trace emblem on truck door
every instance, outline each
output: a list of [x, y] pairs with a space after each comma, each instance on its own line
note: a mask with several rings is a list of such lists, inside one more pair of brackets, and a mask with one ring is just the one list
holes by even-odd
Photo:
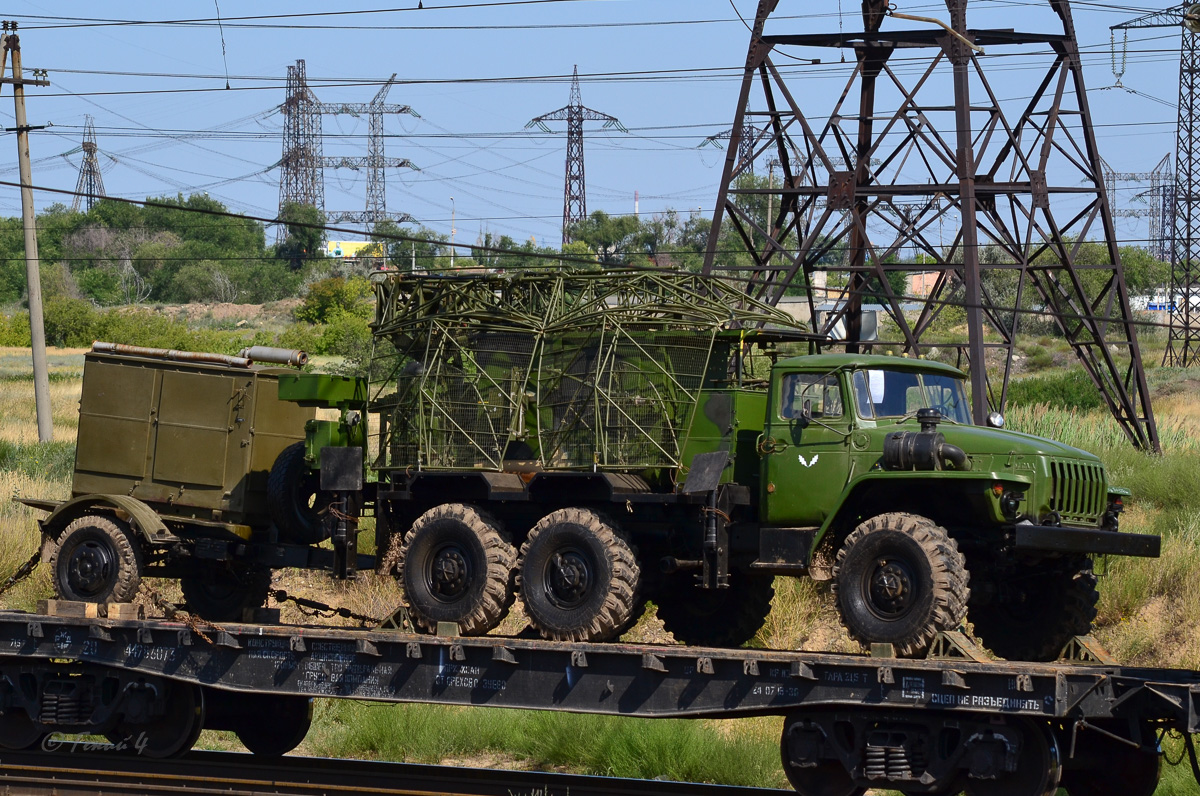
[[815, 454], [810, 461], [806, 460], [802, 454], [798, 454], [798, 459], [799, 463], [808, 468], [816, 464], [820, 455]]

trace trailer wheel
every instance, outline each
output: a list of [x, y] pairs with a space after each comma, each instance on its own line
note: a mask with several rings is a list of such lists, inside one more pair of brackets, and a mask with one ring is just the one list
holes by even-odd
[[669, 578], [656, 597], [659, 619], [678, 642], [693, 646], [738, 647], [754, 638], [770, 611], [774, 592], [774, 576], [736, 571], [731, 575], [729, 587], [724, 589], [702, 589], [695, 585], [693, 573], [685, 572]]
[[418, 518], [406, 535], [400, 551], [397, 565], [413, 622], [428, 631], [435, 631], [438, 622], [456, 622], [462, 635], [483, 635], [498, 625], [515, 600], [515, 569], [517, 554], [494, 520], [485, 513], [465, 504], [443, 504], [427, 511]]
[[185, 576], [180, 579], [180, 585], [187, 608], [192, 613], [212, 622], [241, 622], [245, 610], [259, 608], [265, 604], [271, 585], [272, 574], [269, 569], [257, 567], [237, 570], [227, 568], [207, 567], [195, 574]]
[[842, 621], [853, 638], [864, 644], [879, 642], [892, 643], [899, 657], [917, 657], [925, 653], [938, 632], [958, 628], [964, 618], [970, 590], [963, 556], [945, 530], [924, 517], [902, 513], [889, 513], [874, 517], [861, 524], [847, 537], [836, 558], [833, 585]]
[[634, 551], [624, 535], [593, 511], [569, 507], [547, 515], [533, 527], [521, 549], [520, 590], [525, 611], [531, 623], [545, 638], [563, 641], [600, 641], [613, 638], [628, 626], [638, 600], [640, 571]]
[[319, 473], [310, 469], [305, 461], [305, 442], [297, 442], [287, 447], [279, 454], [270, 471], [267, 483], [267, 501], [269, 513], [279, 530], [281, 541], [315, 545], [329, 537], [330, 529], [321, 519], [332, 498], [319, 490]]
[[304, 739], [311, 726], [313, 713], [311, 697], [270, 697], [257, 699], [261, 704], [261, 710], [243, 713], [235, 723], [234, 732], [249, 752], [261, 757], [279, 757], [295, 749]]
[[126, 524], [104, 515], [88, 514], [73, 520], [60, 534], [51, 554], [50, 563], [56, 595], [65, 600], [98, 603], [131, 601], [138, 591], [143, 560], [141, 547]]
[[1097, 612], [1098, 595], [1096, 578], [1090, 559], [1077, 557], [1051, 565], [1008, 574], [996, 584], [997, 592], [987, 604], [970, 606], [970, 616], [976, 636], [997, 655], [1008, 660], [1033, 661], [1055, 661], [1073, 636], [1089, 634]]
[[167, 681], [158, 681], [158, 687], [167, 689], [162, 701], [166, 706], [166, 712], [147, 721], [131, 721], [128, 716], [122, 718], [115, 727], [105, 734], [109, 741], [117, 745], [120, 750], [154, 759], [178, 757], [190, 750], [197, 740], [204, 725], [205, 709], [202, 690], [197, 686], [187, 683], [171, 683]]
[[968, 777], [965, 782], [965, 793], [969, 796], [1052, 796], [1057, 792], [1062, 772], [1060, 765], [1061, 758], [1057, 743], [1053, 735], [1045, 725], [1026, 719], [1020, 719], [1017, 725], [1021, 730], [1021, 741], [1014, 771], [988, 778]]

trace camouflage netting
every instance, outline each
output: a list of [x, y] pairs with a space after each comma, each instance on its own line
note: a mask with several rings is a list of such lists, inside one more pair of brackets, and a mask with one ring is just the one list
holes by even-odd
[[776, 309], [751, 303], [716, 280], [697, 275], [646, 270], [579, 272], [546, 270], [493, 275], [388, 275], [377, 284], [376, 340], [371, 392], [380, 420], [379, 469], [504, 469], [521, 460], [546, 468], [631, 470], [678, 465], [680, 440], [705, 379], [724, 379], [730, 347], [738, 337], [724, 330], [765, 320], [795, 330], [793, 319]]

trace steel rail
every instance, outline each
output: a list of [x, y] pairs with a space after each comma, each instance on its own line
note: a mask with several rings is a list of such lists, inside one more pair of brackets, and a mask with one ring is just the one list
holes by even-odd
[[180, 794], [235, 796], [337, 796], [341, 794], [371, 794], [377, 796], [508, 796], [519, 794], [591, 796], [773, 796], [792, 791], [525, 771], [516, 771], [319, 758], [287, 757], [268, 762], [247, 754], [220, 752], [195, 752], [176, 760], [157, 760], [111, 751], [85, 751], [87, 744], [63, 743], [56, 751], [0, 752], [0, 788], [6, 793], [53, 796], [176, 796]]

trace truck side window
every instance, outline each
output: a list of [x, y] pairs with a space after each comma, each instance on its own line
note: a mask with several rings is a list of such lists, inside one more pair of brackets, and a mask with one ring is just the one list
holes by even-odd
[[782, 394], [780, 404], [780, 416], [785, 419], [795, 419], [801, 417], [807, 400], [813, 418], [828, 418], [841, 417], [843, 413], [843, 402], [839, 383], [836, 375], [809, 374], [799, 373], [784, 375], [782, 382]]

